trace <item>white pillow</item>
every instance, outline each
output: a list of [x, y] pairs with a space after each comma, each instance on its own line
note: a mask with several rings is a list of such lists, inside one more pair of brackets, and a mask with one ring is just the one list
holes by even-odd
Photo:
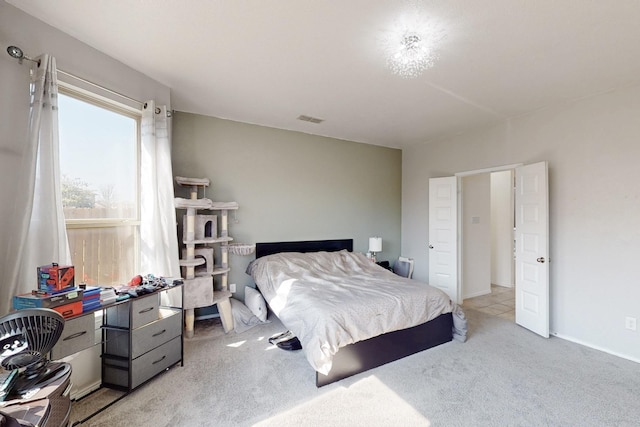
[[267, 318], [267, 310], [265, 301], [260, 292], [253, 288], [246, 286], [245, 289], [245, 299], [244, 303], [251, 311], [260, 321], [265, 322]]

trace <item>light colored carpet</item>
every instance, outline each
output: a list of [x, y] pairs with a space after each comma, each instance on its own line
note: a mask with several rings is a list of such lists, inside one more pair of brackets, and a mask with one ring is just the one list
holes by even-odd
[[273, 315], [270, 323], [257, 326], [241, 334], [224, 334], [219, 323], [208, 321], [197, 322], [195, 338], [185, 341], [185, 366], [172, 368], [86, 423], [93, 426], [453, 426], [637, 426], [640, 419], [640, 406], [637, 402], [640, 379], [638, 364], [556, 338], [543, 339], [511, 322], [467, 308], [469, 333], [467, 343], [451, 342], [319, 389], [315, 387], [314, 373], [301, 352], [288, 352], [271, 346], [267, 339], [285, 329]]

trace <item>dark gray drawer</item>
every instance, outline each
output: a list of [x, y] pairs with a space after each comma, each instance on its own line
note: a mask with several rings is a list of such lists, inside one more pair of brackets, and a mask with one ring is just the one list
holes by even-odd
[[[140, 297], [133, 299], [128, 303], [115, 306], [107, 309], [106, 324], [111, 326], [134, 329], [158, 319], [159, 300], [157, 294], [153, 294], [147, 297]], [[132, 317], [131, 326], [129, 323], [129, 309]]]
[[[140, 328], [131, 331], [125, 330], [113, 330], [107, 329], [106, 334], [105, 353], [113, 356], [130, 357], [134, 359], [145, 353], [177, 336], [181, 335], [182, 325], [182, 318], [180, 310], [163, 308], [159, 310], [161, 319], [155, 321], [147, 324]], [[132, 348], [130, 349], [129, 335], [131, 332]]]
[[131, 357], [134, 359], [171, 339], [181, 335], [182, 325], [182, 321], [179, 310], [163, 309], [160, 310], [161, 319], [148, 324], [140, 328], [136, 329], [132, 332], [132, 353]]
[[52, 350], [51, 355], [52, 360], [57, 360], [88, 348], [92, 346], [96, 343], [96, 338], [95, 315], [92, 313], [86, 315], [67, 320], [65, 322], [63, 333]]
[[176, 337], [170, 341], [138, 358], [133, 361], [133, 371], [132, 388], [136, 387], [148, 380], [165, 369], [180, 361], [181, 357], [182, 340], [181, 337]]
[[131, 368], [132, 376], [132, 381], [130, 385], [128, 383], [128, 361], [113, 359], [106, 357], [103, 362], [103, 383], [110, 385], [114, 385], [134, 389], [149, 379], [175, 364], [181, 360], [182, 337], [176, 337], [168, 342], [150, 351], [133, 361]]

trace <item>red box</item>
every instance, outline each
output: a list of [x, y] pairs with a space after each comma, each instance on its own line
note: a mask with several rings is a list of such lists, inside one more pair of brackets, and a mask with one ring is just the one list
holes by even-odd
[[50, 293], [62, 291], [68, 288], [72, 288], [75, 286], [74, 275], [74, 266], [60, 266], [54, 262], [52, 264], [38, 267], [38, 289]]
[[71, 317], [82, 314], [83, 308], [82, 301], [79, 301], [51, 308], [60, 313], [65, 319]]

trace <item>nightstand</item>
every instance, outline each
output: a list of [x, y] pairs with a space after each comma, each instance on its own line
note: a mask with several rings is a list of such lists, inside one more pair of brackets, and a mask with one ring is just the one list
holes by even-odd
[[376, 264], [388, 270], [392, 270], [390, 266], [389, 261], [378, 261], [380, 262], [376, 262]]

